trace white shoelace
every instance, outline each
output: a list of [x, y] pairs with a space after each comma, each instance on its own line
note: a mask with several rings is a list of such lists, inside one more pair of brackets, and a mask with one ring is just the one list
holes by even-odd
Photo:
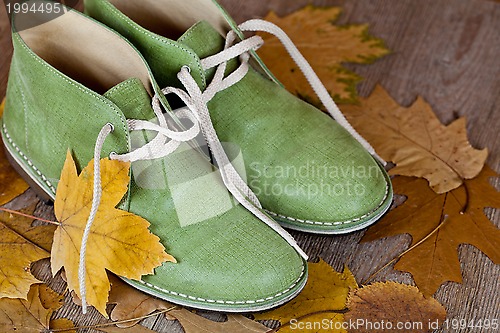
[[[216, 94], [240, 81], [248, 72], [249, 51], [258, 49], [263, 43], [261, 36], [253, 36], [234, 44], [237, 38], [235, 31], [229, 31], [227, 35], [224, 50], [201, 60], [202, 69], [206, 70], [216, 67], [215, 75], [203, 93], [191, 75], [189, 67], [183, 66], [177, 76], [186, 90], [170, 87], [161, 90], [164, 95], [174, 93], [188, 106], [175, 113], [177, 117], [189, 119], [194, 125], [183, 131], [174, 131], [169, 129], [161, 108], [158, 94], [152, 98], [152, 108], [157, 118], [158, 124], [147, 121], [131, 119], [127, 121], [129, 131], [149, 130], [157, 132], [156, 137], [142, 147], [122, 155], [112, 153], [109, 158], [126, 162], [162, 158], [174, 152], [182, 143], [194, 139], [201, 130], [218, 165], [224, 184], [236, 200], [285, 239], [301, 256], [307, 260], [307, 256], [288, 232], [261, 210], [262, 207], [257, 197], [235, 170], [224, 150], [211, 121], [207, 104]], [[302, 71], [313, 89], [332, 117], [352, 135], [366, 150], [383, 163], [386, 164], [375, 152], [371, 145], [354, 130], [338, 108], [314, 71], [284, 31], [270, 22], [255, 19], [247, 21], [238, 27], [243, 31], [263, 31], [275, 35], [282, 43], [292, 58]], [[113, 125], [107, 123], [98, 134], [94, 154], [94, 182], [92, 208], [83, 234], [80, 252], [79, 275], [79, 282], [83, 313], [86, 313], [86, 287], [85, 283], [86, 267], [85, 262], [88, 237], [100, 203], [102, 192], [99, 166], [102, 147], [106, 138], [113, 130]], [[224, 75], [228, 61], [237, 57], [240, 61], [239, 67], [226, 77]]]

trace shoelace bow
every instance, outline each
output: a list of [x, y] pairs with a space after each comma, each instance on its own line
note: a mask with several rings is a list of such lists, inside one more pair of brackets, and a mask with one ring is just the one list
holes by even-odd
[[[232, 30], [227, 33], [224, 50], [201, 60], [202, 69], [206, 70], [216, 67], [213, 79], [203, 92], [191, 75], [189, 67], [183, 66], [177, 76], [186, 90], [170, 87], [162, 89], [163, 95], [176, 94], [187, 106], [175, 112], [179, 119], [189, 119], [193, 125], [184, 131], [174, 131], [169, 128], [163, 114], [157, 93], [152, 100], [152, 105], [158, 124], [148, 121], [132, 119], [126, 120], [129, 131], [149, 130], [157, 132], [156, 137], [143, 146], [125, 154], [111, 154], [110, 159], [128, 162], [161, 158], [173, 153], [182, 143], [194, 139], [201, 130], [217, 164], [224, 184], [230, 192], [241, 204], [285, 239], [304, 259], [308, 257], [288, 232], [261, 210], [262, 206], [256, 196], [239, 175], [230, 162], [212, 124], [207, 104], [216, 94], [240, 81], [248, 72], [249, 51], [256, 50], [265, 43], [260, 36], [253, 36], [234, 44], [237, 39], [236, 33]], [[292, 58], [299, 67], [315, 92], [331, 116], [355, 138], [366, 150], [383, 163], [386, 164], [375, 152], [373, 148], [364, 138], [359, 135], [345, 118], [312, 68], [284, 31], [274, 24], [263, 20], [253, 19], [239, 25], [240, 31], [263, 31], [276, 36], [282, 43]], [[86, 266], [85, 262], [88, 237], [100, 203], [102, 192], [100, 173], [100, 160], [102, 148], [106, 138], [114, 129], [113, 125], [108, 123], [101, 130], [96, 141], [94, 153], [94, 177], [92, 206], [82, 238], [79, 267], [79, 283], [83, 310], [86, 314]], [[240, 61], [239, 67], [226, 77], [224, 76], [228, 61], [237, 57]]]

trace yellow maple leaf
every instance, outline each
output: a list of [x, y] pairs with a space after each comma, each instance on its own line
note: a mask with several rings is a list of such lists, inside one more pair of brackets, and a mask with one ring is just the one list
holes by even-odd
[[[308, 6], [303, 9], [281, 18], [272, 12], [267, 15], [265, 19], [278, 25], [285, 31], [316, 72], [333, 98], [338, 102], [353, 102], [357, 101], [356, 84], [362, 79], [342, 66], [342, 62], [368, 63], [388, 53], [381, 40], [368, 36], [368, 25], [337, 26], [331, 23], [341, 14], [341, 9], [336, 7], [324, 8], [316, 8], [312, 6]], [[277, 39], [266, 34], [261, 34], [265, 41], [264, 46], [257, 52], [265, 63], [289, 91], [316, 105], [320, 103], [314, 92], [301, 72]]]
[[[418, 287], [426, 296], [430, 296], [446, 281], [462, 282], [457, 250], [459, 245], [463, 243], [471, 244], [482, 251], [496, 264], [500, 264], [500, 229], [496, 228], [486, 216], [483, 211], [485, 207], [500, 208], [500, 192], [490, 185], [489, 178], [499, 176], [486, 165], [482, 172], [475, 178], [471, 180], [466, 180], [462, 186], [450, 192], [443, 194], [437, 194], [431, 190], [425, 180], [417, 178], [400, 176], [393, 179], [394, 192], [407, 195], [407, 200], [395, 209], [391, 211], [380, 221], [369, 229], [363, 237], [362, 242], [372, 241], [380, 238], [407, 233], [412, 236], [412, 245], [423, 239], [439, 226], [438, 230], [422, 243], [403, 255], [394, 267], [399, 270], [410, 272], [413, 276]], [[446, 220], [440, 225], [444, 215], [448, 216]]]
[[332, 267], [322, 260], [318, 263], [308, 263], [309, 278], [302, 292], [295, 298], [286, 304], [276, 309], [262, 313], [255, 314], [256, 320], [267, 319], [279, 320], [282, 326], [278, 332], [346, 332], [343, 328], [335, 323], [342, 323], [344, 319], [342, 312], [345, 310], [347, 298], [349, 292], [358, 288], [358, 286], [354, 277], [346, 266], [343, 273], [335, 272]]
[[[131, 279], [139, 279], [142, 275], [154, 273], [154, 269], [166, 261], [176, 262], [174, 258], [168, 254], [156, 235], [151, 234], [148, 229], [150, 223], [138, 216], [115, 208], [126, 193], [130, 181], [129, 172], [130, 164], [118, 161], [101, 159], [102, 199], [88, 239], [86, 265], [86, 286], [88, 303], [106, 316], [106, 304], [110, 287], [106, 270]], [[70, 153], [68, 152], [57, 191], [54, 206], [56, 217], [60, 223], [54, 235], [51, 258], [51, 268], [54, 275], [64, 266], [69, 289], [74, 291], [81, 297], [78, 279], [78, 270], [81, 241], [91, 207], [93, 186], [93, 160], [77, 175], [75, 163]]]
[[[30, 265], [34, 262], [49, 257], [50, 253], [36, 244], [41, 229], [31, 228], [32, 219], [24, 217], [14, 216], [5, 212], [0, 212], [0, 233], [3, 237], [0, 246], [0, 297], [17, 298], [27, 299], [31, 285], [41, 282], [30, 273]], [[24, 236], [16, 231], [24, 231]]]
[[357, 131], [373, 145], [379, 155], [386, 160], [394, 162], [396, 166], [389, 171], [391, 175], [398, 175], [422, 177], [427, 179], [432, 189], [438, 193], [445, 193], [458, 187], [462, 184], [464, 179], [471, 179], [478, 175], [484, 165], [488, 154], [487, 149], [477, 150], [472, 147], [468, 141], [465, 125], [465, 118], [458, 119], [447, 126], [443, 125], [435, 115], [429, 105], [419, 98], [408, 108], [398, 105], [381, 86], [377, 86], [369, 97], [361, 100], [360, 105], [344, 105], [342, 109], [348, 119]]
[[[10, 201], [26, 191], [29, 186], [19, 175], [10, 164], [7, 159], [3, 146], [2, 138], [0, 136], [0, 202], [0, 206]], [[5, 98], [0, 105], [0, 117], [2, 116], [5, 104]]]
[[[444, 307], [433, 298], [426, 298], [416, 287], [392, 282], [378, 282], [353, 291], [350, 294], [347, 303], [349, 310], [345, 315], [345, 320], [353, 325], [349, 327], [348, 332], [357, 333], [370, 333], [375, 331], [379, 331], [401, 333], [415, 333], [430, 332], [439, 328], [446, 317], [446, 311]], [[385, 330], [380, 328], [384, 326]]]

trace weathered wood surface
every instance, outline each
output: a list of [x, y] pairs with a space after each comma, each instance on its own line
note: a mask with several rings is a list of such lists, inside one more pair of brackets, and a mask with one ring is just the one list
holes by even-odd
[[[270, 9], [284, 16], [310, 3], [323, 6], [341, 5], [344, 9], [338, 24], [369, 23], [371, 34], [384, 40], [392, 54], [370, 65], [347, 65], [351, 69], [366, 79], [357, 87], [362, 96], [368, 96], [375, 84], [380, 83], [401, 105], [410, 105], [419, 94], [430, 104], [443, 122], [447, 124], [458, 116], [466, 116], [468, 120], [468, 133], [473, 146], [480, 148], [486, 147], [490, 150], [489, 165], [500, 172], [500, 147], [497, 143], [500, 138], [500, 3], [486, 0], [348, 0], [344, 1], [338, 0], [255, 0], [249, 1], [221, 0], [223, 4], [237, 21], [264, 16]], [[461, 245], [459, 251], [464, 284], [445, 283], [434, 296], [448, 309], [448, 318], [471, 320], [500, 318], [500, 265], [495, 265], [477, 249], [468, 245]], [[339, 270], [347, 263], [360, 282], [366, 279], [370, 274], [404, 250], [409, 245], [409, 237], [402, 236], [359, 245], [363, 231], [344, 236], [315, 236], [297, 232], [292, 233], [314, 261], [319, 256]], [[6, 13], [2, 5], [0, 11], [0, 96], [4, 95], [12, 50]], [[87, 325], [106, 321], [94, 311], [85, 316], [81, 315], [80, 309], [69, 301], [57, 315], [73, 319], [77, 325]], [[159, 332], [183, 332], [178, 323], [160, 318], [150, 318], [141, 323]], [[378, 279], [412, 283], [412, 276], [388, 268], [379, 275]], [[39, 278], [50, 281], [49, 265], [46, 261], [36, 264], [33, 269]], [[24, 196], [11, 203], [13, 207], [37, 199], [29, 190]], [[494, 332], [491, 330], [466, 328], [457, 330], [441, 330], [437, 332]], [[51, 207], [39, 203], [37, 214], [52, 216]], [[500, 211], [489, 210], [489, 216], [495, 225], [500, 226]], [[63, 282], [58, 278], [50, 284], [59, 291], [63, 290]], [[213, 318], [218, 318], [218, 314], [208, 314]], [[81, 330], [81, 332], [98, 332], [94, 330]]]

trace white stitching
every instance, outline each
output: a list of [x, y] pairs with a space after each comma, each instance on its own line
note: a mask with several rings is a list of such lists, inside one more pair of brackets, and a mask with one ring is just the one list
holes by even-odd
[[300, 281], [304, 275], [305, 269], [303, 266], [299, 277], [297, 278], [295, 282], [286, 289], [279, 293], [273, 296], [268, 297], [264, 299], [252, 300], [240, 301], [218, 300], [205, 299], [182, 294], [164, 289], [147, 282], [140, 280], [138, 282], [142, 283], [142, 284], [160, 291], [176, 296], [182, 296], [180, 297], [196, 300], [203, 302], [209, 303], [232, 304], [253, 304], [271, 300], [281, 296], [285, 294], [294, 288]]
[[[24, 119], [25, 135], [25, 145], [27, 148], [27, 152], [29, 155], [30, 151], [28, 143], [28, 114], [26, 100], [25, 95], [22, 89], [18, 87], [17, 91], [18, 90], [20, 92], [22, 104], [23, 104]], [[16, 70], [19, 74], [19, 69], [17, 68], [16, 69]], [[17, 67], [17, 63], [16, 62], [16, 67]]]
[[[259, 303], [279, 297], [284, 294], [288, 292], [297, 285], [302, 278], [305, 271], [304, 267], [302, 267], [302, 270], [299, 276], [293, 284], [283, 291], [278, 293], [273, 296], [264, 299], [241, 301], [211, 300], [179, 293], [172, 291], [167, 290], [141, 280], [139, 282], [151, 288], [167, 293], [189, 299], [196, 300], [203, 302], [213, 303], [228, 304], [250, 304]], [[55, 194], [56, 190], [48, 180], [33, 164], [21, 151], [17, 145], [13, 142], [8, 132], [5, 124], [3, 124], [3, 131], [8, 141], [36, 172], [49, 187], [51, 191]]]
[[10, 144], [18, 153], [23, 159], [27, 161], [28, 165], [37, 173], [49, 188], [55, 195], [56, 191], [51, 183], [39, 170], [33, 163], [20, 149], [13, 141], [8, 132], [5, 123], [4, 123], [2, 128], [6, 138]]
[[386, 187], [384, 196], [378, 206], [367, 213], [359, 217], [349, 220], [342, 221], [324, 222], [320, 221], [304, 220], [287, 216], [280, 214], [264, 209], [265, 212], [271, 215], [279, 218], [286, 219], [291, 221], [309, 224], [316, 225], [325, 225], [329, 226], [336, 225], [342, 225], [351, 223], [359, 221], [366, 217], [370, 215], [377, 210], [383, 205], [389, 194], [389, 185], [386, 181]]

